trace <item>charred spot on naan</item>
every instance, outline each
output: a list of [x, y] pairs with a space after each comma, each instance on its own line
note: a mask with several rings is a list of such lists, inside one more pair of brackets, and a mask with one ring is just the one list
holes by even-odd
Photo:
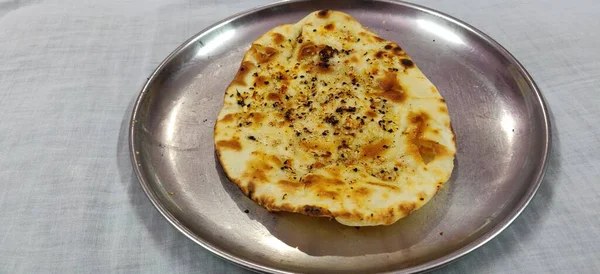
[[436, 159], [436, 156], [446, 156], [451, 155], [447, 148], [435, 141], [425, 139], [423, 135], [427, 130], [431, 130], [429, 125], [430, 119], [429, 115], [423, 112], [418, 113], [410, 113], [408, 118], [411, 128], [409, 132], [408, 145], [407, 151], [411, 153], [418, 158], [422, 159], [423, 163], [427, 164]]
[[233, 84], [241, 86], [245, 86], [246, 84], [246, 78], [256, 67], [252, 62], [246, 61], [241, 64], [241, 65], [232, 83]]
[[392, 54], [396, 56], [403, 56], [405, 55], [401, 47], [394, 43], [390, 43], [386, 45], [385, 44], [384, 49], [388, 51]]
[[416, 208], [416, 204], [414, 203], [404, 203], [399, 205], [399, 211], [403, 213], [405, 216], [411, 214]]
[[280, 45], [285, 41], [285, 37], [281, 34], [276, 32], [274, 33], [272, 33], [271, 36], [275, 45]]
[[392, 72], [386, 71], [383, 78], [379, 79], [379, 86], [381, 90], [380, 96], [381, 96], [396, 103], [402, 103], [408, 98], [400, 83], [397, 76]]
[[299, 182], [295, 182], [290, 180], [278, 180], [277, 185], [283, 190], [285, 194], [294, 194], [298, 191], [302, 189], [304, 189], [304, 184]]
[[405, 69], [413, 68], [414, 66], [414, 65], [413, 61], [409, 59], [403, 58], [402, 60], [401, 58], [401, 63]]
[[228, 113], [230, 114], [226, 114], [220, 121], [226, 123], [230, 123], [235, 121], [237, 114], [238, 113]]
[[297, 58], [298, 61], [301, 61], [306, 58], [314, 56], [319, 50], [319, 48], [312, 42], [305, 42], [307, 43], [303, 43], [299, 50]]
[[398, 187], [393, 185], [376, 182], [366, 182], [366, 184], [382, 188], [385, 188], [391, 191], [401, 192], [401, 189]]
[[327, 73], [332, 71], [331, 65], [329, 62], [330, 58], [339, 53], [340, 52], [336, 49], [335, 49], [330, 46], [323, 46], [319, 51], [319, 62], [317, 68], [319, 72], [323, 73]]
[[380, 51], [382, 50], [378, 51], [374, 54], [374, 57], [377, 59], [383, 59], [388, 57], [388, 54], [384, 51]]
[[379, 42], [383, 42], [386, 40], [382, 38], [375, 35], [372, 36], [372, 37], [375, 41]]
[[259, 124], [265, 119], [265, 115], [263, 113], [259, 112], [252, 112], [248, 114], [250, 120], [255, 123], [258, 124]]
[[361, 156], [364, 158], [374, 158], [383, 154], [390, 146], [392, 142], [387, 139], [383, 139], [366, 145], [362, 147]]
[[235, 137], [229, 140], [221, 140], [216, 143], [217, 149], [228, 149], [236, 151], [241, 151], [242, 147], [239, 138]]
[[278, 93], [269, 93], [266, 98], [269, 101], [281, 101], [281, 95]]
[[302, 213], [303, 213], [310, 216], [321, 217], [327, 217], [332, 216], [332, 213], [327, 209], [319, 206], [307, 205], [302, 208]]
[[325, 19], [329, 18], [329, 16], [330, 16], [332, 12], [329, 10], [322, 10], [318, 12], [317, 15], [318, 18]]
[[260, 64], [265, 64], [271, 62], [280, 52], [276, 49], [271, 47], [265, 46], [258, 44], [252, 44], [250, 51], [255, 60]]
[[238, 181], [234, 181], [238, 186], [238, 187], [242, 192], [245, 195], [249, 198], [252, 199], [255, 191], [255, 185], [253, 181], [250, 181], [245, 185]]
[[341, 186], [346, 185], [342, 180], [334, 178], [329, 178], [321, 175], [315, 174], [309, 174], [300, 179], [306, 189], [326, 190], [334, 187]]

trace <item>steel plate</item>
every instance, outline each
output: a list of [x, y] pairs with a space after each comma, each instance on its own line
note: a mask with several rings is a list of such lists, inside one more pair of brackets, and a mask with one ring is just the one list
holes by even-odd
[[[133, 112], [130, 131], [131, 155], [135, 171], [144, 190], [153, 204], [178, 230], [203, 247], [235, 263], [255, 270], [275, 273], [292, 272], [419, 272], [441, 266], [477, 248], [498, 234], [513, 221], [530, 201], [542, 180], [550, 145], [548, 112], [539, 90], [522, 66], [502, 47], [483, 33], [464, 23], [447, 15], [409, 3], [381, 1], [287, 1], [256, 9], [231, 17], [197, 34], [173, 52], [153, 73], [141, 92]], [[287, 213], [269, 213], [244, 196], [224, 175], [215, 157], [213, 139], [213, 128], [225, 89], [235, 74], [244, 53], [259, 35], [280, 24], [294, 23], [311, 12], [320, 9], [334, 9], [349, 13], [364, 25], [386, 39], [398, 42], [436, 86], [447, 101], [457, 139], [458, 151], [453, 176], [442, 191], [420, 210], [390, 226], [360, 228], [346, 227], [333, 221]]]

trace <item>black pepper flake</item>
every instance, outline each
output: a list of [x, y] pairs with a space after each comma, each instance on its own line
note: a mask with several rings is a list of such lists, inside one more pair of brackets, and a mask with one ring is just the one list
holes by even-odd
[[243, 211], [246, 213], [249, 213], [249, 210], [247, 209]]
[[248, 139], [255, 141], [258, 140], [253, 136], [248, 136]]
[[338, 121], [334, 116], [329, 116], [325, 118], [324, 121], [330, 124], [335, 126], [336, 125], [339, 123], [339, 119]]
[[300, 75], [300, 78], [304, 78], [304, 75]]
[[269, 81], [265, 81], [264, 84], [267, 85], [269, 84]]
[[394, 171], [398, 171], [398, 168], [396, 167], [394, 167]]
[[290, 121], [291, 119], [292, 110], [290, 109], [288, 109], [285, 114], [284, 116], [287, 121]]
[[358, 168], [354, 168], [353, 171], [356, 172], [358, 171]]

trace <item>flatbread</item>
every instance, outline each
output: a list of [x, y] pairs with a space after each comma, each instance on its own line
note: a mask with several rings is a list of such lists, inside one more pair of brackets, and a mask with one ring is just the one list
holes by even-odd
[[225, 92], [224, 102], [215, 126], [214, 137], [217, 155], [225, 173], [249, 198], [271, 211], [288, 211], [314, 216], [333, 218], [344, 225], [357, 226], [389, 225], [410, 214], [428, 202], [451, 176], [456, 147], [447, 107], [439, 92], [398, 44], [383, 39], [366, 29], [352, 17], [341, 12], [324, 10], [312, 13], [294, 25], [282, 25], [271, 30], [254, 41], [244, 57], [238, 72]]

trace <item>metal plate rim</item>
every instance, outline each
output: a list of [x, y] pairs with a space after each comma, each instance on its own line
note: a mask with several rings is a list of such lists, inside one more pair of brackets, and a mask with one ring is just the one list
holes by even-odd
[[[523, 74], [527, 84], [535, 93], [544, 121], [543, 127], [544, 135], [543, 155], [540, 160], [541, 166], [527, 192], [524, 197], [506, 218], [488, 232], [476, 240], [446, 255], [426, 263], [400, 270], [404, 273], [414, 273], [427, 272], [447, 265], [487, 243], [503, 231], [518, 217], [531, 201], [542, 183], [548, 163], [548, 159], [551, 152], [551, 122], [549, 116], [549, 111], [545, 100], [539, 88], [531, 76], [523, 66], [510, 52], [488, 35], [465, 22], [442, 12], [416, 4], [402, 1], [386, 0], [375, 0], [377, 1], [400, 5], [418, 10], [441, 18], [459, 26], [469, 32], [478, 36], [518, 67], [519, 72]], [[238, 257], [218, 248], [198, 237], [181, 223], [162, 204], [159, 198], [153, 191], [140, 167], [140, 161], [136, 154], [135, 133], [136, 123], [140, 106], [147, 92], [149, 87], [156, 77], [173, 58], [190, 44], [194, 43], [204, 35], [232, 21], [259, 11], [290, 3], [305, 2], [307, 0], [283, 0], [244, 11], [233, 15], [213, 24], [197, 33], [179, 46], [163, 60], [147, 79], [135, 101], [129, 124], [129, 147], [130, 157], [134, 172], [146, 196], [163, 217], [182, 234], [207, 250], [237, 265], [250, 270], [272, 273], [293, 273], [253, 263], [242, 258]]]

